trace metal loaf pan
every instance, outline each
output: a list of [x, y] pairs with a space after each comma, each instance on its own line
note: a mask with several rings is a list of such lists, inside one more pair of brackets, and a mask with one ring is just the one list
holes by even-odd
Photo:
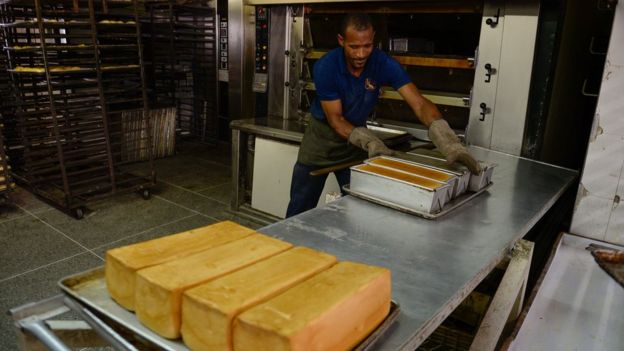
[[434, 182], [443, 183], [448, 185], [445, 203], [449, 201], [455, 196], [453, 191], [456, 185], [457, 179], [455, 176], [435, 170], [429, 168], [421, 165], [417, 165], [402, 161], [402, 160], [385, 156], [380, 156], [365, 160], [365, 163], [371, 165], [403, 173], [417, 176]]
[[494, 166], [495, 168], [496, 164], [492, 164], [481, 162], [480, 163], [482, 170], [480, 174], [476, 175], [470, 174], [470, 180], [468, 190], [473, 192], [477, 192], [490, 184], [491, 182]]
[[383, 168], [365, 164], [351, 167], [351, 177], [350, 190], [364, 194], [402, 206], [419, 212], [434, 213], [441, 211], [445, 203], [451, 199], [448, 196], [451, 187], [447, 184], [433, 181], [431, 182], [437, 183], [435, 188], [418, 185], [410, 182], [369, 171], [372, 168]]
[[470, 177], [470, 172], [457, 170], [458, 171], [453, 171], [446, 169], [439, 168], [423, 162], [418, 162], [395, 157], [382, 156], [378, 156], [365, 161], [365, 163], [372, 164], [377, 166], [386, 167], [377, 163], [378, 161], [391, 160], [389, 161], [398, 162], [410, 166], [414, 166], [427, 169], [437, 175], [434, 177], [417, 173], [413, 173], [419, 176], [446, 183], [450, 185], [449, 192], [449, 199], [455, 198], [464, 193], [468, 188]]

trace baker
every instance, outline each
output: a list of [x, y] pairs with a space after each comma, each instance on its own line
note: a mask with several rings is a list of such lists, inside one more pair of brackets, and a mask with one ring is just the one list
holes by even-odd
[[[330, 51], [314, 64], [313, 75], [316, 91], [316, 97], [311, 107], [312, 117], [305, 131], [293, 173], [290, 192], [290, 200], [286, 216], [289, 217], [316, 207], [328, 174], [313, 176], [309, 172], [323, 168], [380, 155], [391, 155], [395, 152], [390, 149], [366, 127], [366, 121], [378, 101], [381, 86], [388, 85], [396, 89], [413, 111], [420, 122], [429, 128], [428, 136], [449, 163], [461, 162], [475, 174], [480, 172], [479, 164], [468, 152], [444, 119], [435, 104], [423, 97], [407, 73], [396, 60], [374, 47], [374, 30], [370, 17], [365, 14], [349, 14], [344, 17], [337, 39], [340, 47]], [[341, 188], [350, 181], [350, 169], [333, 171]]]

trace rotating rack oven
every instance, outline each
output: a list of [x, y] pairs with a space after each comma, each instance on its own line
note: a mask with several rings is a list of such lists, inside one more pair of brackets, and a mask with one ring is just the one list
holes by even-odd
[[[141, 191], [145, 197], [149, 197], [149, 188], [155, 184], [151, 142], [152, 138], [143, 70], [137, 1], [75, 0], [71, 1], [45, 0], [6, 1], [0, 7], [3, 35], [14, 108], [13, 114], [5, 118], [9, 127], [5, 132], [15, 180], [53, 205], [79, 218], [83, 216], [86, 202], [124, 191]], [[132, 164], [138, 161], [145, 161], [138, 166]]]
[[215, 9], [208, 7], [208, 2], [202, 0], [180, 4], [173, 0], [146, 1], [147, 14], [143, 24], [143, 32], [146, 48], [146, 72], [148, 77], [151, 105], [156, 106], [174, 106], [177, 111], [176, 129], [180, 135], [194, 137], [202, 141], [214, 140], [217, 136], [217, 102]]

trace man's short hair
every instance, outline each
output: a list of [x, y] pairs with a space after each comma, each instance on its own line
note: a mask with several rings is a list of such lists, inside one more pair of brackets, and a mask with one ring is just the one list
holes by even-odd
[[340, 34], [345, 37], [346, 31], [348, 27], [352, 27], [358, 31], [364, 31], [373, 26], [371, 18], [368, 14], [364, 13], [352, 13], [344, 16], [341, 25], [340, 30]]

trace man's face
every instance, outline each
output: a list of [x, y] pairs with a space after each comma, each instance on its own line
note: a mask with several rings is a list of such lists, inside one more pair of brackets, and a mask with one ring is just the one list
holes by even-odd
[[366, 29], [367, 30], [359, 31], [352, 26], [348, 26], [344, 37], [339, 34], [338, 39], [339, 44], [344, 48], [345, 58], [348, 66], [353, 70], [360, 70], [364, 68], [368, 58], [371, 54], [373, 49], [374, 33], [372, 26]]

